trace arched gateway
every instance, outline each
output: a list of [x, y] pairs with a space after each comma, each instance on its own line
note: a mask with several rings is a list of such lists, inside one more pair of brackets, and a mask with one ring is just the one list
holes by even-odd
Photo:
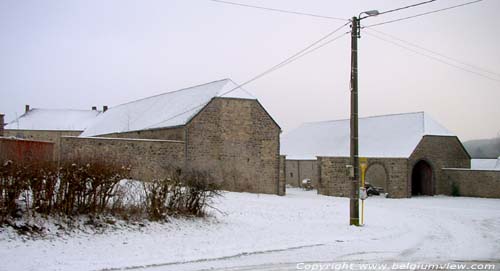
[[426, 161], [422, 160], [415, 164], [412, 170], [411, 184], [412, 190], [412, 196], [423, 195], [434, 195], [433, 182], [433, 172], [431, 167]]

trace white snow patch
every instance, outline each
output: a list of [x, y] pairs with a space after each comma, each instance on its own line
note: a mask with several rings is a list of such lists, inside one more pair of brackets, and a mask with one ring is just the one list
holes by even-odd
[[62, 109], [42, 109], [34, 108], [29, 111], [5, 126], [5, 129], [34, 130], [66, 131], [83, 131], [93, 122], [100, 113], [100, 111], [94, 110], [84, 110]]
[[2, 263], [0, 270], [98, 270], [109, 268], [146, 267], [151, 266], [155, 270], [196, 270], [244, 265], [322, 261], [355, 261], [362, 260], [385, 261], [466, 261], [479, 260], [500, 261], [500, 199], [460, 198], [440, 196], [405, 199], [387, 199], [380, 197], [371, 197], [366, 200], [365, 227], [349, 227], [349, 199], [316, 195], [314, 191], [302, 191], [298, 189], [288, 189], [287, 197], [229, 192], [214, 205], [224, 213], [214, 212], [211, 219], [176, 219], [167, 224], [150, 223], [140, 230], [122, 229], [101, 234], [89, 233], [35, 241], [11, 238], [12, 233], [0, 228], [0, 256]]
[[471, 159], [471, 169], [476, 170], [491, 170], [500, 171], [500, 157], [496, 159]]

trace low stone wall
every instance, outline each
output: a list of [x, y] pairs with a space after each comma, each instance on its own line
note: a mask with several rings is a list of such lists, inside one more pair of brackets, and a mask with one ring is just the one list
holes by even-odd
[[127, 132], [121, 133], [115, 133], [103, 135], [99, 135], [99, 137], [122, 138], [147, 139], [172, 140], [183, 141], [185, 140], [185, 134], [184, 125], [179, 127], [171, 128], [164, 128], [147, 130]]
[[131, 166], [131, 177], [135, 179], [147, 181], [156, 178], [160, 178], [164, 177], [170, 167], [183, 167], [185, 164], [185, 146], [183, 141], [157, 140], [129, 139], [86, 137], [87, 138], [71, 137], [61, 137], [60, 159], [92, 159], [101, 158], [113, 162], [124, 163]]
[[500, 198], [500, 171], [488, 170], [455, 169], [443, 169], [444, 174], [451, 185], [456, 187], [460, 196], [494, 198]]
[[54, 159], [53, 153], [55, 144], [53, 142], [39, 141], [8, 138], [0, 137], [0, 162], [5, 160], [22, 161], [50, 161]]
[[286, 194], [286, 156], [281, 155], [280, 157], [279, 164], [280, 168], [279, 169], [279, 184], [278, 195], [283, 196]]
[[350, 193], [351, 186], [351, 181], [347, 174], [346, 169], [346, 165], [350, 164], [350, 158], [346, 157], [318, 157], [319, 171], [318, 193], [324, 195], [345, 197], [349, 197]]
[[[346, 166], [351, 164], [349, 157], [318, 157], [319, 174], [318, 189], [318, 193], [324, 195], [346, 197], [350, 197], [351, 181], [347, 174]], [[387, 177], [386, 184], [388, 197], [395, 198], [402, 198], [409, 197], [408, 192], [407, 166], [408, 160], [403, 158], [368, 158], [368, 169], [374, 165], [381, 165], [384, 169]]]

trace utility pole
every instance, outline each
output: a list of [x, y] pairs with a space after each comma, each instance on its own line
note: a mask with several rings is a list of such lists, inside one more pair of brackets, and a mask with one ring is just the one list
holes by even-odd
[[351, 106], [350, 129], [350, 158], [353, 171], [351, 175], [350, 211], [350, 225], [360, 226], [359, 217], [359, 157], [358, 134], [358, 52], [359, 24], [359, 20], [356, 16], [352, 18], [351, 33], [351, 77], [350, 81], [351, 93]]

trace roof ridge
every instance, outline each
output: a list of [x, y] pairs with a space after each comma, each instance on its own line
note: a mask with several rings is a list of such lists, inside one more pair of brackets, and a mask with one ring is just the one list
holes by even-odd
[[236, 87], [222, 93], [218, 93], [216, 97], [225, 98], [224, 96], [234, 91], [239, 90], [243, 91], [246, 94], [250, 96], [255, 99], [257, 99], [257, 97], [247, 90], [241, 85], [237, 83], [230, 78], [227, 78], [228, 82], [229, 82], [233, 83]]
[[231, 79], [227, 78], [224, 78], [226, 79], [222, 79], [213, 81], [206, 83], [196, 85], [172, 91], [169, 91], [154, 95], [142, 98], [124, 103], [111, 107], [110, 109], [137, 102], [161, 96], [168, 94], [174, 93], [187, 90], [206, 85], [212, 84], [218, 82], [229, 80]]
[[[378, 115], [363, 117], [358, 118], [360, 119], [365, 119], [376, 118], [394, 116], [404, 115], [421, 114], [426, 114], [425, 111], [415, 111], [417, 112], [398, 113], [388, 114], [382, 115]], [[321, 121], [305, 122], [302, 124], [317, 124], [321, 123], [338, 122], [343, 121], [350, 120], [350, 118], [345, 118], [343, 119], [329, 120]]]
[[85, 109], [81, 109], [63, 108], [32, 108], [27, 112], [38, 110], [62, 111], [67, 111], [69, 110], [74, 111], [91, 112], [95, 111], [98, 112], [102, 112], [99, 110]]

